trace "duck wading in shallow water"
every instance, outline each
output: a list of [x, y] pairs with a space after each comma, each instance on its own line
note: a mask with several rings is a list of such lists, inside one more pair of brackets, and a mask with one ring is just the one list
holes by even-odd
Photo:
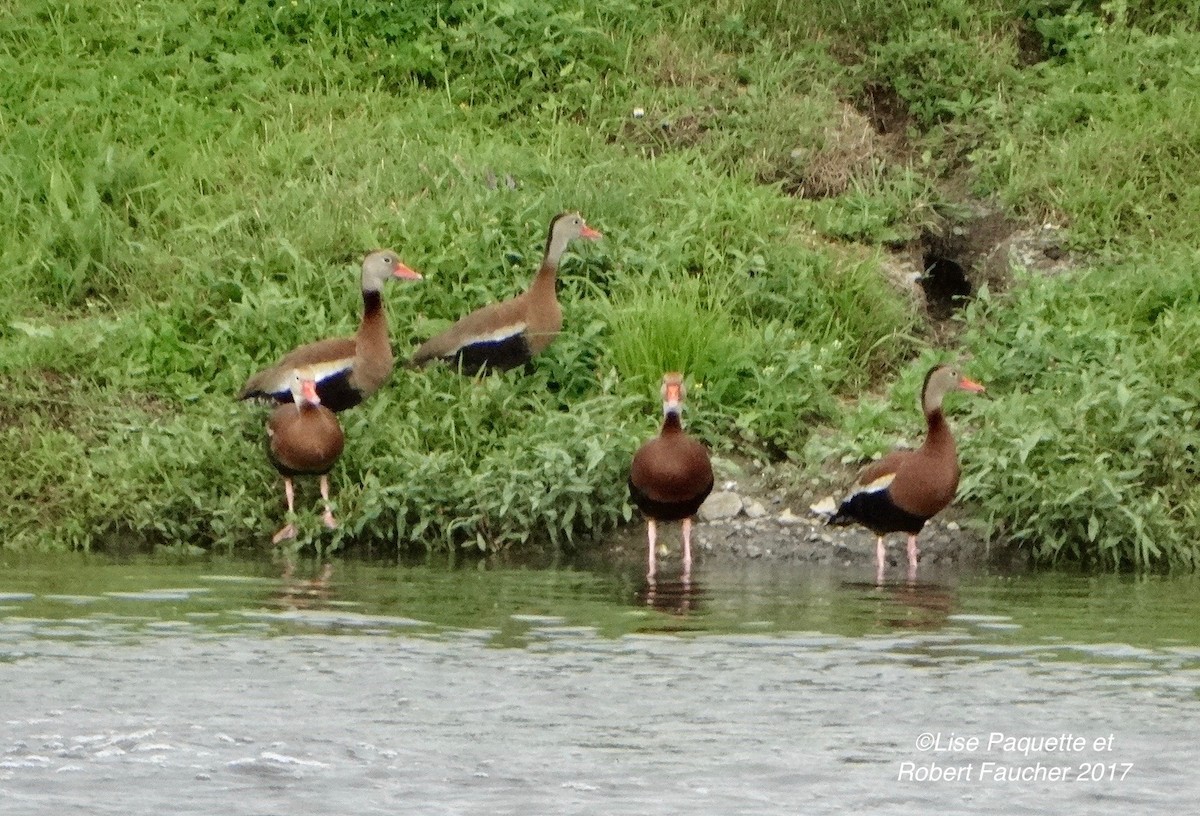
[[335, 414], [321, 403], [315, 373], [311, 367], [292, 370], [289, 387], [292, 402], [275, 408], [268, 419], [267, 430], [269, 459], [283, 477], [289, 522], [274, 534], [272, 541], [276, 544], [295, 537], [293, 477], [304, 475], [320, 476], [320, 488], [324, 506], [323, 520], [326, 527], [332, 529], [338, 526], [330, 507], [328, 474], [343, 451], [344, 441], [343, 433]]
[[309, 368], [316, 382], [318, 395], [325, 409], [337, 412], [353, 407], [377, 391], [390, 375], [394, 363], [382, 301], [381, 288], [388, 279], [420, 280], [421, 276], [402, 263], [394, 251], [385, 249], [370, 253], [363, 261], [361, 282], [364, 312], [355, 337], [325, 339], [301, 346], [286, 354], [278, 363], [251, 376], [239, 394], [239, 399], [264, 398], [281, 403], [290, 402], [293, 371], [298, 367]]
[[960, 479], [955, 442], [942, 408], [944, 398], [950, 391], [984, 392], [984, 387], [964, 377], [954, 367], [942, 365], [933, 368], [927, 373], [921, 395], [921, 404], [927, 425], [927, 437], [917, 450], [895, 450], [864, 469], [860, 474], [853, 490], [829, 520], [829, 524], [844, 525], [859, 523], [877, 535], [877, 581], [882, 582], [886, 559], [884, 536], [895, 531], [907, 533], [908, 578], [915, 579], [918, 560], [917, 537], [926, 522], [952, 502]]
[[459, 367], [463, 373], [474, 375], [480, 372], [502, 371], [526, 365], [554, 341], [562, 327], [562, 314], [555, 289], [560, 259], [573, 239], [597, 240], [602, 234], [589, 227], [579, 213], [561, 213], [551, 220], [544, 255], [540, 268], [526, 292], [511, 299], [486, 305], [464, 316], [449, 328], [423, 343], [411, 358], [410, 365], [421, 366], [435, 360], [442, 360]]
[[712, 490], [714, 478], [708, 451], [703, 444], [687, 435], [682, 428], [681, 417], [685, 396], [683, 374], [670, 372], [663, 376], [661, 389], [664, 419], [659, 434], [642, 445], [633, 457], [628, 483], [632, 500], [645, 516], [647, 521], [648, 561], [647, 579], [653, 580], [656, 573], [656, 523], [662, 521], [682, 521], [683, 559], [683, 577], [686, 581], [690, 576], [691, 562], [691, 519]]

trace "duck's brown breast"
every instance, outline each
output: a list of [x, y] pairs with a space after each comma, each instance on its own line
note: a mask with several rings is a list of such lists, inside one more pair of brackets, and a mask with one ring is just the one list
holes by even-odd
[[281, 405], [272, 412], [268, 425], [270, 458], [278, 470], [285, 475], [324, 474], [330, 470], [341, 454], [344, 446], [344, 436], [335, 415], [324, 406], [300, 405]]
[[889, 489], [892, 499], [897, 506], [915, 515], [932, 517], [951, 503], [955, 496], [960, 474], [955, 444], [947, 424], [939, 412], [938, 416], [930, 418], [930, 427], [926, 440], [919, 449], [904, 457], [896, 471], [896, 475]]
[[630, 469], [629, 486], [631, 498], [643, 513], [652, 518], [663, 520], [675, 520], [691, 517], [711, 492], [713, 484], [713, 472], [708, 451], [702, 444], [679, 431], [664, 429], [664, 433], [646, 442], [636, 452]]

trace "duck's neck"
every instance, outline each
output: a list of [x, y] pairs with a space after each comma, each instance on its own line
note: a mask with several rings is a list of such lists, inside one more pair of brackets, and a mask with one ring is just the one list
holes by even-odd
[[554, 295], [557, 273], [562, 257], [566, 250], [569, 243], [569, 239], [557, 233], [552, 229], [548, 236], [544, 253], [540, 268], [531, 285], [530, 289], [539, 291], [544, 295]]
[[664, 418], [660, 434], [663, 435], [682, 433], [682, 425], [680, 413], [674, 410], [669, 410], [664, 413]]
[[381, 316], [383, 309], [381, 292], [376, 289], [370, 290], [365, 288], [362, 293], [363, 299], [363, 318], [365, 322], [369, 318]]
[[567, 242], [563, 240], [556, 240], [553, 234], [548, 239], [546, 251], [539, 270], [530, 286], [530, 291], [540, 297], [552, 299], [556, 298], [556, 283], [559, 264]]
[[544, 259], [541, 267], [531, 283], [529, 291], [534, 297], [550, 299], [556, 299], [557, 264], [552, 264]]
[[363, 315], [357, 334], [356, 356], [377, 358], [382, 361], [390, 361], [392, 357], [382, 299], [380, 291], [363, 289]]
[[926, 412], [927, 430], [926, 438], [922, 446], [924, 450], [932, 452], [942, 452], [948, 450], [953, 456], [955, 451], [955, 443], [948, 423], [940, 406]]

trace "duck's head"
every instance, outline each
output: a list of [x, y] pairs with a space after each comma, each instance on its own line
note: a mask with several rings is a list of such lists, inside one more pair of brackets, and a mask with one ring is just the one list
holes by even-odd
[[387, 280], [394, 278], [406, 280], [421, 280], [422, 276], [401, 262], [396, 252], [390, 249], [382, 249], [370, 253], [365, 258], [362, 264], [362, 290], [367, 291], [379, 291]]
[[680, 415], [686, 396], [686, 389], [683, 374], [679, 372], [668, 372], [663, 375], [661, 389], [664, 416], [672, 414]]
[[981, 393], [985, 391], [983, 386], [965, 377], [955, 365], [938, 365], [930, 369], [926, 376], [921, 400], [924, 413], [929, 414], [936, 410], [940, 409], [945, 395], [953, 391], [964, 391], [972, 393]]
[[602, 238], [602, 233], [588, 226], [582, 216], [577, 212], [565, 212], [557, 215], [552, 219], [549, 229], [546, 248], [546, 258], [556, 262], [573, 239], [595, 240]]
[[290, 389], [293, 401], [298, 406], [309, 405], [318, 406], [322, 403], [317, 392], [315, 371], [310, 367], [301, 367], [293, 370], [290, 385]]

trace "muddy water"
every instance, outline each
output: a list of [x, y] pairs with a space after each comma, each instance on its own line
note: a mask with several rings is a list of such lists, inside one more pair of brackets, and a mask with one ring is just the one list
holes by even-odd
[[216, 561], [194, 564], [88, 558], [6, 559], [0, 572], [0, 812], [18, 814], [244, 813], [249, 814], [730, 814], [994, 812], [998, 813], [1191, 812], [1200, 789], [1194, 748], [1200, 712], [1200, 624], [1196, 580], [1064, 576], [930, 575], [913, 586], [864, 584], [865, 575], [759, 565], [701, 566], [690, 587], [666, 582], [649, 591], [632, 568], [457, 568], [340, 563], [324, 581], [319, 565], [301, 564], [285, 579], [277, 564]]

